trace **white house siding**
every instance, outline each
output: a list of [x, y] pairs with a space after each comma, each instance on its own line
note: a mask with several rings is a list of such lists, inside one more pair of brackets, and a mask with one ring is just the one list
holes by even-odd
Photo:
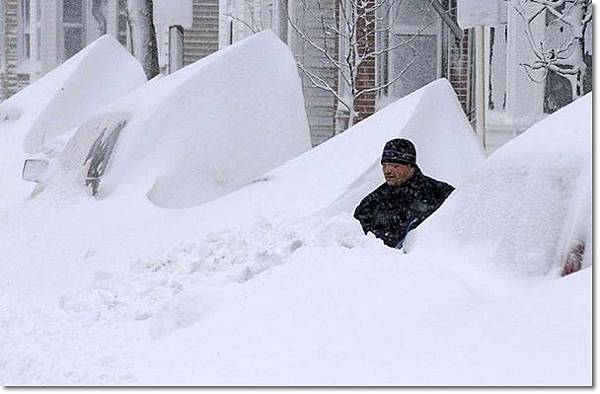
[[[550, 73], [548, 78], [539, 82], [532, 81], [521, 64], [532, 62], [535, 58], [525, 34], [525, 23], [512, 6], [508, 6], [507, 11], [508, 18], [507, 25], [487, 28], [493, 40], [490, 44], [491, 59], [486, 65], [488, 69], [490, 91], [488, 108], [493, 111], [488, 114], [487, 125], [490, 130], [506, 130], [514, 135], [523, 131], [544, 116], [568, 104], [572, 100], [569, 82], [565, 78]], [[547, 48], [555, 47], [569, 39], [571, 34], [558, 23], [550, 24], [552, 14], [548, 13], [537, 18], [532, 25], [532, 31], [536, 40], [544, 40]], [[523, 3], [525, 10], [528, 14], [534, 14], [537, 5]], [[590, 23], [586, 37], [586, 47], [592, 45], [591, 27]], [[584, 80], [584, 93], [591, 91], [591, 77]], [[591, 64], [591, 57], [586, 60]]]
[[[515, 131], [520, 132], [543, 117], [544, 84], [532, 82], [520, 65], [524, 63], [531, 63], [536, 59], [524, 34], [525, 23], [513, 8], [509, 6], [508, 15], [508, 34], [507, 45], [509, 49], [507, 55], [507, 91], [506, 112]], [[532, 29], [537, 37], [542, 36], [545, 28], [544, 20], [541, 18], [532, 24]]]
[[[323, 56], [308, 43], [299, 37], [287, 21], [287, 8], [289, 8], [290, 16], [297, 23], [300, 30], [307, 33], [316, 44], [324, 46], [324, 36], [320, 25], [315, 19], [308, 16], [301, 6], [299, 1], [289, 0], [221, 0], [220, 32], [219, 39], [221, 48], [243, 39], [256, 32], [266, 29], [272, 29], [282, 41], [287, 43], [297, 61], [318, 75], [324, 77], [332, 87], [337, 88], [337, 70], [325, 60]], [[299, 71], [302, 81], [306, 109], [311, 132], [313, 145], [317, 145], [333, 136], [335, 128], [334, 121], [336, 104], [332, 94], [322, 89], [314, 87], [308, 79]], [[327, 17], [329, 23], [334, 24], [335, 0], [320, 0], [322, 9], [329, 13]], [[334, 39], [329, 39], [328, 45], [330, 52], [337, 53], [337, 44]], [[308, 4], [314, 6], [318, 0], [307, 0]]]
[[62, 18], [58, 2], [49, 2], [41, 0], [35, 0], [40, 2], [41, 14], [41, 31], [39, 36], [35, 39], [40, 41], [39, 63], [31, 71], [33, 80], [37, 79], [44, 75], [62, 63], [65, 60], [58, 56], [61, 51], [61, 44], [58, 32], [58, 27]]
[[188, 65], [218, 50], [219, 46], [219, 0], [193, 0], [193, 23], [191, 29], [184, 29], [184, 65]]
[[[335, 129], [335, 123], [336, 102], [331, 93], [314, 86], [302, 72], [301, 73], [306, 109], [311, 131], [313, 145], [317, 145], [332, 137]], [[288, 32], [288, 44], [291, 48], [297, 61], [305, 67], [326, 80], [330, 86], [337, 87], [338, 83], [338, 71], [323, 55], [302, 39], [290, 28]], [[291, 11], [291, 19], [299, 26], [300, 30], [308, 34], [311, 40], [321, 47], [325, 47], [325, 37], [320, 22], [310, 15], [296, 2]], [[320, 8], [329, 14], [325, 15], [327, 24], [335, 26], [335, 12], [336, 2], [332, 0], [320, 0]], [[327, 42], [328, 52], [336, 55], [338, 43], [330, 36]], [[316, 8], [317, 0], [307, 0], [308, 6]]]

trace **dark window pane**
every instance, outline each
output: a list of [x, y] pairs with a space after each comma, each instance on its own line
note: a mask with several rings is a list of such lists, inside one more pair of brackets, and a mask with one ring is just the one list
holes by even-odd
[[63, 0], [63, 23], [82, 23], [83, 16], [82, 9], [82, 0]]
[[26, 33], [24, 37], [24, 42], [25, 56], [28, 60], [30, 57], [30, 47], [31, 45], [30, 34]]
[[78, 52], [83, 48], [83, 29], [80, 27], [64, 27], [64, 39], [65, 59], [69, 58]]
[[390, 81], [402, 73], [402, 77], [392, 86], [392, 91], [395, 97], [402, 97], [424, 86], [437, 78], [437, 41], [438, 37], [434, 35], [421, 36], [415, 37], [411, 35], [400, 35], [393, 38], [392, 46], [405, 42], [390, 55]]
[[30, 14], [30, 0], [23, 0], [22, 3], [22, 10], [23, 20], [26, 26], [29, 26]]
[[87, 167], [87, 176], [85, 182], [86, 186], [91, 187], [92, 195], [96, 195], [102, 178], [107, 168], [115, 146], [121, 131], [127, 124], [127, 120], [113, 120], [109, 118], [97, 124], [96, 128], [102, 126], [103, 130], [91, 146], [83, 165]]

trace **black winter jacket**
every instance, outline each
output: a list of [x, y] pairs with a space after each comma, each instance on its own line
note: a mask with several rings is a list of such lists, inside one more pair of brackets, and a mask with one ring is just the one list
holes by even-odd
[[451, 185], [426, 176], [416, 167], [413, 177], [404, 184], [396, 187], [388, 186], [386, 182], [363, 199], [354, 212], [354, 217], [359, 220], [365, 233], [371, 232], [378, 238], [382, 239], [387, 246], [394, 247], [400, 247], [407, 233], [415, 228], [436, 210], [437, 210], [454, 189]]

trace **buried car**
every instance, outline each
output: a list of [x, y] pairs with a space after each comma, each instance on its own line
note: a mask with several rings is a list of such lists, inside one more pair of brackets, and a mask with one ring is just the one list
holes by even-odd
[[[310, 135], [299, 78], [291, 51], [272, 33], [267, 31], [251, 37], [203, 59], [167, 77], [152, 80], [129, 95], [111, 104], [79, 126], [67, 144], [46, 183], [49, 188], [67, 184], [86, 186], [91, 195], [102, 199], [122, 185], [140, 189], [136, 192], [146, 195], [153, 204], [167, 208], [185, 208], [199, 205], [248, 184], [265, 172], [310, 148]], [[28, 162], [25, 173], [29, 174], [43, 165]]]
[[462, 260], [471, 261], [480, 266], [488, 265], [496, 269], [505, 270], [528, 276], [561, 276], [592, 265], [592, 252], [592, 132], [591, 113], [592, 95], [588, 94], [537, 123], [521, 135], [500, 148], [486, 160], [483, 166], [458, 188], [438, 212], [427, 220], [412, 235], [410, 251], [443, 250], [446, 255], [450, 251], [463, 256]]

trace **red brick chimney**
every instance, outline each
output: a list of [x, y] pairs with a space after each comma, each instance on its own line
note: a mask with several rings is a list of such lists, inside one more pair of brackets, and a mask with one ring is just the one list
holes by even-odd
[[[374, 53], [375, 49], [375, 12], [362, 10], [362, 14], [359, 14], [357, 18], [357, 37], [358, 57], [365, 53]], [[375, 57], [370, 57], [363, 60], [357, 70], [356, 86], [358, 91], [365, 89], [370, 89], [376, 87], [376, 72], [375, 74], [376, 61]], [[355, 124], [373, 114], [375, 111], [376, 91], [373, 91], [362, 95], [354, 101], [354, 111], [357, 113], [352, 122]], [[374, 0], [366, 0], [365, 9], [373, 10], [375, 4]]]

